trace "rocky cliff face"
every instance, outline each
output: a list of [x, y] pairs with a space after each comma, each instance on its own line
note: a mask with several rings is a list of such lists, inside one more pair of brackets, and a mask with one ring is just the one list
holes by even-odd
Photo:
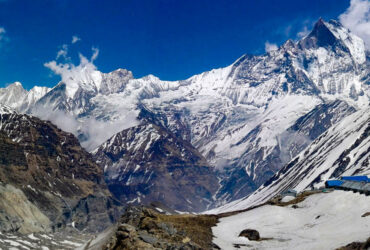
[[153, 201], [158, 201], [168, 205], [174, 209], [182, 211], [202, 211], [212, 204], [213, 200], [213, 195], [219, 187], [218, 180], [215, 174], [204, 158], [190, 143], [179, 138], [165, 128], [159, 123], [155, 124], [146, 113], [147, 118], [143, 121], [141, 125], [124, 130], [116, 134], [96, 150], [93, 153], [97, 163], [103, 166], [107, 182], [111, 192], [124, 203], [133, 204], [148, 204]]
[[119, 214], [120, 204], [111, 197], [104, 181], [102, 169], [91, 159], [91, 155], [84, 150], [73, 135], [62, 131], [52, 124], [31, 116], [19, 114], [7, 107], [1, 105], [0, 110], [0, 187], [2, 191], [0, 196], [1, 218], [0, 230], [25, 232], [58, 230], [63, 228], [68, 224], [81, 230], [101, 230], [115, 220]]

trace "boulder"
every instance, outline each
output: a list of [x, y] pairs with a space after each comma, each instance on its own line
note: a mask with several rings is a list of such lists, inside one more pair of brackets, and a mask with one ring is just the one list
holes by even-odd
[[249, 239], [250, 240], [257, 241], [261, 239], [260, 236], [259, 232], [257, 230], [251, 229], [246, 229], [242, 231], [239, 235], [239, 237], [245, 237]]

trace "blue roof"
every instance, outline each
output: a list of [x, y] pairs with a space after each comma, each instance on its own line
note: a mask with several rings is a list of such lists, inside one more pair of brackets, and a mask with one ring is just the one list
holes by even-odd
[[327, 182], [326, 180], [326, 184], [328, 187], [341, 186], [343, 183], [343, 181], [339, 180], [328, 180]]
[[370, 182], [370, 179], [366, 176], [343, 176], [342, 175], [341, 180], [357, 181], [361, 181]]

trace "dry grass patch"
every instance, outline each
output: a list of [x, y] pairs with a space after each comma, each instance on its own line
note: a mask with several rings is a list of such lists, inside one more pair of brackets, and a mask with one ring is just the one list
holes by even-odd
[[167, 215], [159, 214], [158, 217], [161, 221], [166, 222], [172, 223], [178, 231], [184, 231], [188, 237], [204, 249], [212, 249], [212, 241], [213, 237], [211, 228], [215, 226], [218, 222], [218, 216], [214, 215], [191, 215], [187, 214], [181, 215]]

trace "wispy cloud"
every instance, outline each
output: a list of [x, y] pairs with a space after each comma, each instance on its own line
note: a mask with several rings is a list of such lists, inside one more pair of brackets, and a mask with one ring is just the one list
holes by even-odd
[[291, 39], [295, 40], [299, 40], [308, 35], [317, 19], [308, 18], [308, 19], [297, 18], [297, 19], [290, 20], [287, 24], [277, 28], [274, 32], [274, 34], [280, 37], [284, 40]]
[[[65, 63], [59, 63], [55, 60], [46, 63], [43, 65], [53, 71], [53, 73], [60, 76], [62, 80], [66, 85], [69, 92], [73, 97], [74, 91], [78, 88], [80, 83], [87, 83], [93, 81], [94, 76], [96, 75], [97, 69], [93, 62], [98, 56], [99, 50], [95, 48], [92, 48], [93, 54], [90, 59], [90, 60], [80, 53], [79, 54], [80, 63], [76, 66], [69, 60]], [[67, 54], [63, 55], [63, 56], [67, 57]]]
[[300, 39], [301, 39], [307, 35], [308, 35], [310, 31], [308, 27], [307, 26], [306, 24], [297, 34], [297, 38]]
[[0, 28], [0, 36], [4, 35], [6, 32], [5, 28], [1, 27]]
[[0, 26], [0, 48], [3, 44], [3, 43], [8, 41], [8, 37], [6, 36], [6, 32], [5, 28]]
[[[57, 53], [56, 60], [60, 59], [61, 58], [66, 59], [64, 60], [70, 61], [70, 57], [67, 56], [68, 54], [69, 49], [70, 45], [74, 44], [81, 40], [78, 36], [74, 35], [73, 37], [72, 35], [72, 39], [70, 44], [63, 44], [60, 49]], [[95, 49], [93, 48], [94, 53], [95, 53]]]
[[363, 39], [365, 43], [367, 49], [370, 49], [370, 0], [351, 0], [349, 8], [345, 12], [338, 17], [341, 23], [355, 34]]
[[73, 37], [72, 35], [72, 39], [71, 43], [74, 44], [81, 40], [82, 39], [77, 36], [75, 34]]
[[306, 19], [302, 21], [300, 25], [300, 28], [296, 34], [296, 39], [299, 40], [303, 38], [308, 35], [311, 31], [314, 25], [317, 21], [317, 19]]
[[99, 49], [94, 47], [92, 47], [93, 54], [91, 58], [91, 62], [95, 61], [99, 54]]
[[265, 44], [265, 52], [270, 52], [278, 49], [278, 48], [277, 44], [271, 43], [268, 41], [266, 41]]
[[56, 59], [60, 59], [58, 58], [63, 57], [64, 59], [68, 59], [67, 54], [68, 56], [68, 46], [67, 44], [63, 44], [61, 48], [57, 53], [57, 55]]
[[[90, 59], [89, 59], [79, 52], [79, 57], [80, 61], [79, 65], [73, 64], [71, 57], [68, 56], [70, 46], [80, 40], [80, 38], [74, 35], [70, 44], [63, 44], [60, 49], [57, 53], [56, 59], [45, 63], [44, 62], [44, 66], [50, 69], [55, 75], [59, 75], [62, 81], [66, 84], [67, 88], [67, 92], [73, 96], [75, 91], [78, 89], [80, 83], [88, 83], [94, 81], [95, 78], [100, 76], [95, 65], [94, 62], [97, 58], [99, 54], [99, 49], [95, 47], [92, 47], [92, 55]], [[58, 60], [59, 59], [65, 59], [63, 60]]]

